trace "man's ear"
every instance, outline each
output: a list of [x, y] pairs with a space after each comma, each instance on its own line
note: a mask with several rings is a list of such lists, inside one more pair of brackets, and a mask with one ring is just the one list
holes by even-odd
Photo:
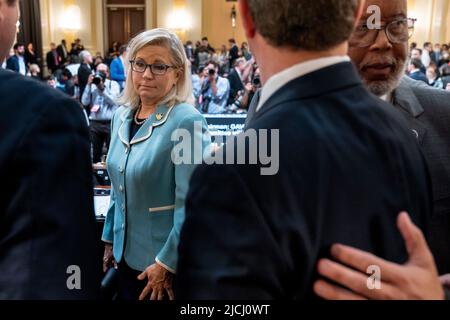
[[251, 39], [255, 37], [256, 31], [255, 25], [253, 20], [247, 0], [239, 0], [239, 9], [242, 21], [242, 22], [247, 39]]
[[358, 2], [358, 6], [356, 11], [355, 12], [355, 24], [356, 26], [359, 22], [363, 14], [365, 6], [366, 6], [366, 0], [359, 0]]

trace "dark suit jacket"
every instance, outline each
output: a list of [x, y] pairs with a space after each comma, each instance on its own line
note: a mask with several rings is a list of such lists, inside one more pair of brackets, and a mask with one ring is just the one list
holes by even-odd
[[[15, 55], [14, 55], [7, 59], [6, 68], [15, 72], [19, 73], [20, 71], [19, 60], [17, 56]], [[28, 72], [28, 67], [26, 64], [26, 60], [25, 63], [25, 67]]]
[[78, 71], [78, 80], [80, 88], [80, 97], [82, 97], [85, 89], [86, 88], [89, 76], [92, 74], [92, 70], [87, 64], [83, 63], [82, 63]]
[[[414, 137], [399, 113], [390, 105], [373, 96], [365, 89], [351, 63], [340, 63], [293, 80], [269, 99], [251, 121], [248, 129], [279, 129], [279, 173], [272, 176], [262, 176], [260, 170], [264, 165], [202, 165], [193, 174], [186, 203], [186, 219], [181, 234], [176, 288], [179, 299], [288, 299], [313, 297], [312, 284], [317, 279], [316, 266], [318, 259], [327, 255], [331, 244], [341, 243], [357, 247], [392, 261], [403, 263], [407, 258], [404, 242], [396, 226], [398, 212], [408, 210], [417, 224], [425, 231], [431, 210], [431, 191], [426, 166]], [[326, 81], [332, 74], [334, 81]]]
[[398, 88], [394, 92], [393, 97], [395, 106], [401, 111], [408, 123], [408, 127], [412, 130], [417, 137], [422, 151], [427, 161], [432, 180], [434, 205], [433, 215], [428, 236], [429, 244], [434, 255], [440, 274], [450, 274], [450, 92], [434, 89], [419, 81], [412, 80], [408, 77], [404, 77]]
[[59, 68], [60, 62], [60, 56], [58, 55], [57, 57], [58, 63], [55, 62], [55, 58], [53, 52], [51, 51], [49, 51], [46, 56], [46, 61], [48, 69], [53, 73]]
[[239, 58], [239, 48], [235, 45], [230, 49], [229, 54], [230, 64], [230, 68], [234, 68], [234, 64], [237, 59]]
[[[4, 70], [0, 70], [0, 115], [0, 176], [3, 186], [0, 198], [0, 299], [87, 299], [96, 298], [96, 291], [99, 286], [100, 267], [97, 246], [96, 225], [93, 208], [93, 193], [91, 176], [90, 147], [88, 128], [79, 105], [61, 93], [32, 79], [25, 78]], [[70, 266], [78, 266], [81, 271], [81, 290], [69, 290], [66, 282], [73, 283], [69, 277], [75, 273], [70, 270]]]
[[439, 53], [437, 53], [433, 51], [434, 52], [430, 53], [430, 57], [432, 61], [436, 63], [436, 65], [438, 65], [440, 60], [441, 60], [442, 55]]
[[422, 81], [428, 84], [428, 80], [425, 74], [421, 71], [419, 72], [415, 72], [410, 74], [409, 76], [410, 78], [418, 81]]
[[230, 94], [228, 102], [228, 105], [231, 105], [235, 100], [239, 91], [245, 90], [245, 88], [241, 79], [238, 73], [235, 68], [233, 68], [230, 73], [228, 77], [228, 79], [230, 83]]
[[33, 64], [39, 64], [39, 59], [36, 52], [33, 54], [27, 49], [25, 52], [24, 56], [27, 66]]
[[249, 126], [254, 117], [256, 113], [256, 110], [260, 100], [261, 94], [262, 89], [258, 89], [255, 93], [250, 104], [248, 108], [246, 121], [245, 122], [245, 126], [244, 131]]
[[61, 44], [57, 46], [57, 52], [59, 56], [61, 59], [61, 65], [65, 64], [68, 60], [68, 56], [69, 52], [68, 52], [66, 47], [64, 51], [63, 45]]
[[444, 89], [446, 89], [447, 85], [450, 84], [450, 75], [442, 77], [443, 82], [444, 86]]

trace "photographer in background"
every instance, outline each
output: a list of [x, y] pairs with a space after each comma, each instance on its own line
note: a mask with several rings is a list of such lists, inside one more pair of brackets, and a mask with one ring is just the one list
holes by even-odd
[[253, 70], [253, 65], [255, 61], [252, 59], [246, 62], [245, 58], [240, 58], [236, 60], [234, 67], [231, 71], [228, 77], [230, 84], [230, 95], [228, 101], [228, 105], [232, 105], [236, 101], [238, 97], [238, 92], [244, 90], [246, 84], [249, 80], [250, 75]]
[[260, 71], [257, 67], [253, 73], [252, 81], [246, 84], [244, 90], [238, 92], [236, 100], [232, 103], [228, 109], [229, 113], [244, 113], [248, 112], [250, 106], [257, 91], [262, 88], [262, 84], [260, 76]]
[[205, 68], [205, 72], [207, 75], [207, 77], [203, 84], [201, 91], [201, 94], [199, 98], [200, 111], [204, 113], [215, 114], [220, 114], [225, 112], [230, 92], [230, 85], [229, 80], [218, 75], [219, 65], [214, 61], [210, 61]]
[[118, 106], [115, 101], [120, 94], [120, 87], [117, 82], [108, 79], [109, 73], [108, 67], [104, 64], [100, 64], [97, 68], [96, 72], [89, 76], [86, 88], [81, 99], [83, 105], [89, 106], [90, 114], [89, 118], [90, 122], [90, 127], [91, 139], [93, 147], [93, 162], [96, 163], [101, 162], [102, 152], [104, 143], [108, 148], [111, 134], [110, 124], [112, 117]]

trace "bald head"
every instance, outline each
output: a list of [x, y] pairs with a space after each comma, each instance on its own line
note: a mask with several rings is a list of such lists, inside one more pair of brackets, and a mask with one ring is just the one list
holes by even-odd
[[102, 63], [98, 65], [96, 69], [97, 72], [104, 72], [106, 74], [108, 73], [109, 69], [107, 65]]

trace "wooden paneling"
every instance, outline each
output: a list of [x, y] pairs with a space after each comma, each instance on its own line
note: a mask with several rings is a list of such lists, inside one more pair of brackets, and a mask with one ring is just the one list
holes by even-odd
[[108, 14], [108, 41], [110, 46], [114, 41], [116, 41], [122, 44], [128, 43], [131, 38], [145, 29], [145, 7], [134, 7], [109, 6], [107, 10]]
[[[218, 49], [219, 49], [222, 44], [228, 45], [228, 39], [235, 38], [239, 45], [246, 40], [244, 31], [242, 27], [238, 6], [236, 2], [228, 2], [224, 0], [203, 0], [202, 25], [202, 31], [203, 35], [208, 37], [211, 45]], [[237, 15], [236, 28], [232, 27], [230, 16], [233, 5], [236, 7]]]
[[138, 34], [139, 33], [145, 30], [145, 10], [140, 8], [135, 8], [137, 9], [131, 9], [129, 10], [130, 36], [131, 38]]
[[145, 0], [107, 0], [107, 5], [145, 5]]
[[121, 43], [125, 43], [126, 37], [126, 29], [125, 31], [126, 23], [126, 13], [125, 9], [121, 9], [117, 8], [118, 9], [108, 9], [108, 33], [109, 45], [116, 41]]

